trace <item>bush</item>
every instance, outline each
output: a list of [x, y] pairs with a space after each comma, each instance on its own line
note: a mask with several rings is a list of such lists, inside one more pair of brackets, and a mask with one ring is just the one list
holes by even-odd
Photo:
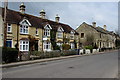
[[75, 50], [65, 50], [61, 52], [61, 56], [66, 56], [73, 55], [77, 55], [79, 53]]
[[68, 44], [63, 44], [62, 47], [63, 50], [69, 50], [71, 46]]
[[16, 62], [18, 57], [18, 50], [14, 48], [2, 48], [2, 61], [6, 62], [4, 63]]
[[52, 51], [48, 52], [38, 51], [32, 51], [31, 54], [35, 56], [39, 56], [40, 59], [48, 58], [59, 57], [60, 55], [60, 51]]
[[90, 46], [85, 46], [85, 49], [90, 49], [90, 50], [92, 54], [93, 46], [89, 45]]

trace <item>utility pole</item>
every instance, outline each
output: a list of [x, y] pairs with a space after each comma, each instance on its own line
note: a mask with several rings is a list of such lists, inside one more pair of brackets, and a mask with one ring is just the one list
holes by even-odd
[[5, 0], [4, 5], [4, 47], [6, 47], [6, 43], [7, 33], [7, 24], [6, 20], [7, 12], [8, 4], [8, 0]]

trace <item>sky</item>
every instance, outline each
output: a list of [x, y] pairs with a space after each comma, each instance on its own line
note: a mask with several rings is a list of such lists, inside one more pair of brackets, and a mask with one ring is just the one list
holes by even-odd
[[[70, 25], [73, 29], [75, 29], [79, 26], [84, 22], [88, 23], [88, 24], [92, 25], [92, 22], [96, 22], [97, 26], [103, 27], [103, 25], [107, 25], [107, 30], [111, 31], [115, 31], [118, 30], [118, 2], [26, 2], [24, 3], [26, 7], [26, 13], [31, 14], [37, 16], [41, 15], [38, 13], [43, 9], [45, 10], [47, 19], [49, 19], [55, 21], [55, 16], [57, 13], [60, 17], [60, 22], [66, 24]], [[14, 10], [19, 11], [19, 4], [20, 6], [21, 2], [9, 2], [8, 4], [8, 8]]]

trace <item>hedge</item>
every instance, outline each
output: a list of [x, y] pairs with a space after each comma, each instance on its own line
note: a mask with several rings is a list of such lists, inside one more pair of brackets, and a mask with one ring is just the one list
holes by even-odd
[[17, 61], [18, 55], [18, 50], [14, 48], [10, 48], [6, 47], [8, 48], [2, 48], [2, 61], [6, 63], [15, 62]]
[[39, 59], [50, 58], [63, 56], [76, 55], [78, 54], [78, 51], [76, 50], [67, 50], [59, 51], [61, 50], [56, 50], [54, 51], [47, 52], [37, 51], [33, 51], [32, 50], [31, 55], [38, 56], [37, 58], [37, 60], [39, 56]]

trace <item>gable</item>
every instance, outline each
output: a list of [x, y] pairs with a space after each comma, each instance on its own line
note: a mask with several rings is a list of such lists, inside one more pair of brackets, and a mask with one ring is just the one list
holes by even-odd
[[22, 25], [26, 25], [31, 26], [30, 22], [26, 19], [24, 19], [18, 24]]
[[45, 25], [44, 29], [52, 29], [52, 27], [48, 24], [46, 25]]
[[75, 34], [75, 31], [73, 30], [72, 29], [70, 33], [72, 34]]
[[63, 28], [61, 26], [60, 28], [59, 26], [58, 31], [64, 32]]
[[82, 24], [75, 30], [78, 32], [97, 32], [97, 31], [93, 26], [86, 24]]

